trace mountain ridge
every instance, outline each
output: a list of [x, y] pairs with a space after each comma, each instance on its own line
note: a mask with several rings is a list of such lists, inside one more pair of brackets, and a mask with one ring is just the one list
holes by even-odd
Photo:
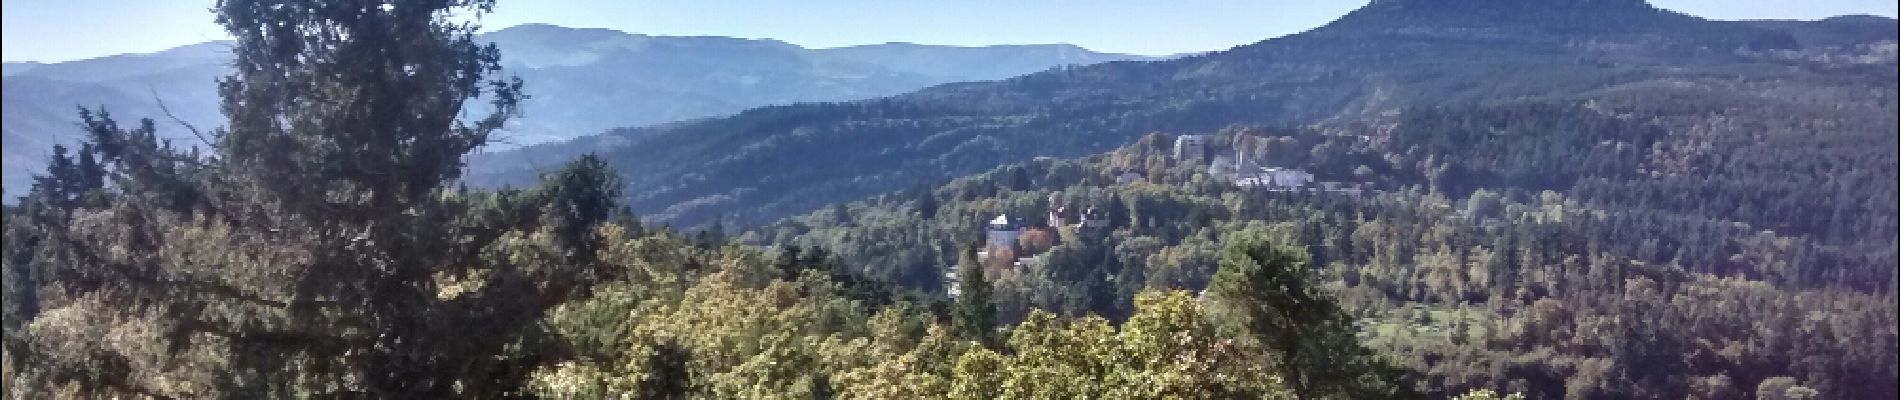
[[[1081, 58], [1064, 54], [1079, 48], [1042, 49], [1051, 45], [985, 48], [909, 47], [904, 51], [926, 54], [929, 64], [906, 64], [889, 61], [906, 57], [877, 56], [892, 49], [878, 47], [839, 51], [809, 49], [774, 40], [713, 37], [648, 36], [600, 28], [569, 28], [548, 24], [529, 24], [482, 34], [476, 40], [499, 43], [506, 72], [523, 76], [531, 97], [525, 105], [526, 118], [514, 120], [493, 150], [597, 133], [615, 127], [653, 124], [722, 115], [761, 105], [819, 101], [840, 101], [891, 95], [946, 82], [998, 79], [1060, 65], [1135, 57], [1089, 51]], [[104, 86], [118, 95], [74, 98], [13, 88], [8, 93], [69, 109], [76, 105], [105, 106], [122, 118], [152, 118], [162, 122], [160, 131], [181, 145], [197, 141], [156, 111], [159, 98], [182, 119], [204, 130], [222, 124], [213, 80], [226, 74], [229, 42], [215, 41], [176, 47], [156, 52], [98, 57], [62, 63], [7, 63], [7, 81], [29, 78], [48, 80], [30, 87], [61, 92], [45, 85]], [[49, 143], [71, 143], [80, 133], [56, 128], [78, 121], [75, 113], [7, 113], [8, 138], [4, 149], [9, 165], [3, 180], [6, 191], [19, 194], [50, 152]]]
[[[1224, 51], [1160, 62], [1103, 64], [1053, 70], [991, 82], [954, 83], [876, 100], [759, 108], [726, 117], [664, 127], [626, 128], [595, 136], [477, 157], [469, 181], [486, 185], [521, 184], [534, 174], [533, 160], [560, 159], [597, 152], [628, 174], [634, 207], [661, 220], [691, 226], [719, 220], [733, 224], [762, 223], [829, 203], [941, 180], [1039, 156], [1076, 156], [1110, 149], [1149, 131], [1208, 132], [1231, 124], [1298, 125], [1317, 123], [1345, 124], [1418, 106], [1546, 101], [1584, 101], [1629, 92], [1665, 93], [1682, 84], [1720, 88], [1722, 95], [1774, 98], [1768, 91], [1793, 89], [1748, 83], [1781, 81], [1834, 94], [1857, 90], [1840, 80], [1892, 81], [1891, 57], [1873, 59], [1874, 64], [1840, 64], [1827, 57], [1797, 57], [1779, 53], [1810, 50], [1784, 31], [1728, 21], [1711, 21], [1628, 1], [1606, 3], [1579, 1], [1575, 12], [1616, 15], [1631, 26], [1538, 28], [1553, 16], [1440, 11], [1430, 20], [1404, 25], [1431, 29], [1393, 29], [1377, 22], [1413, 20], [1395, 7], [1419, 2], [1383, 2], [1354, 11], [1325, 26]], [[1523, 31], [1509, 35], [1466, 32], [1455, 27], [1485, 21], [1490, 17], [1496, 32]], [[1493, 7], [1505, 3], [1479, 0], [1458, 2], [1470, 7]]]

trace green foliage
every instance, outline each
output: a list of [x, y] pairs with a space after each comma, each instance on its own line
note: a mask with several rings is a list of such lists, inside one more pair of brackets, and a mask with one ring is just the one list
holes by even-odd
[[598, 157], [590, 154], [571, 162], [561, 170], [543, 178], [542, 184], [548, 201], [543, 212], [544, 219], [541, 223], [553, 232], [559, 245], [571, 252], [565, 262], [579, 264], [589, 263], [596, 250], [592, 245], [592, 228], [607, 221], [613, 214], [621, 209], [621, 182], [616, 173]]
[[[537, 322], [545, 310], [581, 293], [599, 276], [590, 264], [562, 256], [590, 251], [602, 214], [619, 198], [613, 176], [596, 161], [577, 164], [564, 180], [527, 192], [452, 193], [446, 188], [461, 175], [461, 160], [515, 113], [521, 83], [487, 78], [500, 66], [495, 50], [472, 42], [476, 26], [453, 19], [490, 10], [492, 1], [379, 4], [230, 0], [217, 3], [218, 21], [236, 38], [233, 74], [218, 83], [229, 127], [200, 135], [212, 154], [178, 150], [158, 139], [151, 120], [123, 128], [106, 112], [80, 111], [88, 139], [73, 162], [60, 150], [54, 168], [22, 203], [22, 212], [6, 214], [8, 279], [9, 287], [8, 355], [24, 394], [84, 397], [494, 397], [516, 392], [533, 366], [551, 356]], [[487, 100], [493, 113], [470, 120], [458, 119], [468, 101]], [[536, 212], [534, 206], [551, 203], [562, 209]]]
[[956, 299], [956, 307], [953, 316], [953, 327], [961, 337], [988, 346], [996, 344], [996, 307], [993, 301], [993, 288], [985, 276], [982, 267], [975, 261], [975, 248], [966, 251], [958, 267], [957, 273], [959, 294]]
[[[631, 240], [609, 231], [607, 245], [599, 259], [613, 268], [640, 269], [660, 262], [705, 265], [706, 269], [661, 271], [657, 279], [605, 284], [594, 297], [562, 305], [545, 320], [564, 349], [621, 348], [625, 350], [577, 352], [577, 357], [538, 369], [529, 386], [535, 394], [553, 397], [584, 397], [612, 393], [641, 393], [648, 397], [683, 392], [689, 397], [748, 398], [801, 398], [828, 394], [843, 398], [1033, 398], [1066, 397], [1125, 398], [1285, 398], [1289, 396], [1255, 348], [1219, 335], [1193, 298], [1181, 291], [1139, 294], [1134, 315], [1118, 329], [1099, 317], [1069, 318], [1038, 311], [1030, 321], [1008, 330], [1009, 339], [988, 347], [958, 335], [924, 307], [906, 301], [875, 309], [868, 301], [846, 297], [850, 290], [824, 274], [782, 275], [776, 263], [742, 247], [699, 249], [678, 238], [663, 235]], [[682, 254], [631, 251], [639, 242], [688, 251]], [[669, 281], [686, 283], [678, 290], [639, 290]]]
[[642, 373], [635, 385], [634, 392], [638, 398], [649, 399], [687, 399], [693, 392], [693, 381], [689, 367], [690, 355], [686, 350], [672, 344], [657, 344], [652, 347], [641, 369]]
[[1186, 292], [1145, 292], [1136, 299], [1136, 310], [1130, 320], [1117, 329], [1099, 317], [1072, 319], [1036, 311], [1012, 330], [1009, 346], [1012, 353], [1004, 356], [979, 349], [959, 360], [955, 388], [968, 388], [951, 394], [958, 398], [1116, 398], [1139, 399], [1190, 398], [1292, 398], [1293, 393], [1281, 386], [1281, 380], [1256, 359], [1258, 350], [1214, 333], [1213, 325]]
[[[1030, 191], [995, 190], [1015, 168], [958, 178], [932, 190], [939, 214], [929, 221], [915, 217], [909, 193], [900, 202], [881, 197], [846, 205], [852, 218], [843, 224], [824, 214], [797, 217], [749, 232], [741, 240], [832, 248], [843, 263], [902, 285], [925, 289], [958, 260], [959, 253], [942, 244], [966, 241], [996, 214], [1039, 215], [1053, 205], [1123, 210], [1104, 230], [1060, 229], [1057, 245], [1021, 266], [990, 271], [998, 317], [1003, 326], [1023, 321], [1035, 308], [1077, 317], [1092, 314], [1123, 322], [1141, 289], [1207, 289], [1220, 266], [1224, 247], [1236, 241], [1264, 238], [1292, 249], [1284, 254], [1307, 262], [1308, 290], [1333, 298], [1340, 311], [1353, 317], [1349, 327], [1334, 329], [1337, 342], [1353, 337], [1406, 373], [1397, 380], [1411, 383], [1427, 396], [1453, 396], [1476, 388], [1496, 388], [1533, 397], [1559, 396], [1687, 397], [1700, 394], [1745, 393], [1770, 376], [1795, 375], [1806, 387], [1831, 397], [1883, 397], [1899, 388], [1873, 377], [1890, 376], [1899, 363], [1884, 349], [1894, 344], [1891, 243], [1876, 243], [1880, 234], [1839, 241], [1825, 235], [1765, 231], [1732, 219], [1761, 217], [1643, 202], [1623, 206], [1587, 201], [1566, 190], [1531, 192], [1512, 187], [1478, 187], [1463, 199], [1432, 191], [1423, 171], [1402, 152], [1383, 154], [1378, 140], [1355, 144], [1356, 139], [1303, 131], [1236, 127], [1218, 132], [1212, 143], [1294, 143], [1311, 147], [1283, 152], [1306, 155], [1306, 166], [1324, 181], [1356, 176], [1350, 171], [1370, 165], [1399, 190], [1374, 186], [1359, 192], [1263, 192], [1209, 183], [1203, 169], [1170, 163], [1165, 136], [1151, 135], [1117, 152], [1069, 160], [1037, 160], [1020, 165], [1036, 185]], [[1454, 108], [1432, 117], [1472, 122], [1478, 130], [1515, 124], [1581, 130], [1622, 124], [1597, 117], [1546, 115], [1575, 111], [1575, 107], [1515, 107], [1460, 117]], [[1561, 136], [1540, 133], [1519, 139], [1453, 132], [1468, 122], [1409, 130], [1407, 135], [1454, 135], [1471, 141], [1564, 142]], [[1417, 153], [1438, 160], [1509, 170], [1516, 161]], [[1710, 183], [1737, 190], [1767, 181], [1709, 177]], [[1150, 179], [1122, 184], [1113, 178], [1141, 165]], [[1799, 328], [1806, 317], [1826, 321], [1826, 328]], [[1641, 177], [1624, 180], [1633, 188], [1650, 184]], [[1859, 188], [1877, 194], [1887, 188], [1872, 184]], [[1484, 184], [1490, 177], [1453, 185]], [[1572, 190], [1599, 186], [1578, 182]]]
[[1288, 385], [1303, 398], [1372, 398], [1417, 397], [1407, 387], [1391, 384], [1398, 375], [1372, 352], [1358, 344], [1351, 318], [1314, 284], [1311, 271], [1299, 257], [1274, 247], [1255, 234], [1241, 232], [1235, 234], [1222, 253], [1219, 270], [1207, 290], [1257, 342], [1275, 352], [1278, 366], [1288, 377]]
[[[50, 170], [3, 220], [5, 390], [31, 397], [251, 397], [1036, 398], [1498, 398], [1492, 387], [1540, 398], [1735, 398], [1894, 398], [1896, 388], [1893, 101], [1891, 70], [1792, 68], [1761, 54], [1667, 56], [1634, 49], [1571, 55], [1572, 35], [1630, 41], [1622, 32], [1537, 32], [1503, 42], [1524, 54], [1497, 62], [1463, 40], [1364, 38], [1384, 3], [1348, 27], [1178, 62], [1065, 68], [993, 84], [957, 85], [879, 102], [768, 107], [731, 117], [655, 129], [625, 148], [581, 158], [526, 189], [453, 190], [465, 157], [518, 110], [520, 82], [490, 79], [500, 57], [457, 21], [490, 11], [493, 1], [370, 4], [222, 0], [218, 20], [237, 38], [235, 74], [219, 83], [231, 125], [203, 138], [210, 154], [171, 148], [148, 119], [124, 128], [105, 112], [80, 111], [87, 144], [54, 151]], [[1214, 132], [1213, 147], [1369, 190], [1280, 192], [1237, 187], [1209, 174], [1203, 161], [1171, 159], [1168, 137], [1142, 134], [1155, 126]], [[990, 218], [1098, 209], [1096, 223], [1039, 227], [982, 264], [965, 248]], [[1745, 32], [1624, 8], [1645, 32], [1683, 33], [1670, 46], [1735, 45], [1710, 33]], [[1352, 115], [1356, 93], [1391, 93], [1393, 105], [1453, 103], [1284, 130], [1234, 126], [1230, 122], [1296, 123]], [[1112, 153], [1011, 164], [924, 190], [841, 204], [834, 201], [1042, 154], [1079, 155], [1125, 142], [1135, 143]], [[687, 235], [639, 227], [621, 197], [671, 220], [710, 226]], [[728, 243], [725, 228], [813, 208], [819, 211], [742, 234], [740, 240], [777, 250]], [[1393, 90], [1367, 90], [1354, 75], [1398, 78]], [[948, 265], [957, 265], [956, 302], [941, 299]], [[1350, 55], [1326, 59], [1340, 39], [1368, 40]], [[482, 98], [494, 113], [471, 121], [456, 118]], [[624, 191], [609, 164], [642, 169]], [[1675, 62], [1734, 74], [1678, 75]], [[1314, 77], [1312, 65], [1352, 68]], [[1537, 70], [1502, 82], [1502, 70]]]
[[[590, 139], [493, 155], [474, 181], [516, 184], [533, 180], [532, 160], [571, 157], [597, 151], [620, 166], [644, 172], [631, 178], [631, 204], [686, 227], [717, 221], [750, 226], [928, 182], [933, 183], [1039, 157], [1080, 157], [1124, 146], [1151, 132], [1206, 132], [1237, 124], [1325, 127], [1329, 135], [1248, 145], [1264, 160], [1280, 164], [1327, 164], [1345, 177], [1364, 166], [1366, 181], [1428, 185], [1438, 179], [1449, 194], [1511, 184], [1526, 190], [1568, 190], [1572, 184], [1615, 187], [1635, 178], [1654, 182], [1587, 197], [1628, 207], [1656, 201], [1675, 211], [1757, 214], [1747, 222], [1779, 231], [1798, 226], [1852, 230], [1890, 228], [1892, 218], [1853, 218], [1878, 211], [1890, 216], [1894, 119], [1893, 58], [1879, 43], [1894, 40], [1891, 20], [1849, 30], [1831, 22], [1741, 23], [1702, 20], [1629, 2], [1588, 2], [1552, 9], [1505, 2], [1367, 6], [1316, 32], [1267, 40], [1209, 54], [1150, 63], [1108, 63], [1044, 71], [1011, 79], [940, 86], [901, 96], [861, 101], [764, 107], [724, 117], [671, 125], [615, 130]], [[1788, 32], [1865, 31], [1855, 40], [1794, 41]], [[1013, 172], [986, 189], [1020, 190]], [[1384, 147], [1377, 153], [1336, 157], [1367, 146]], [[1145, 176], [1161, 168], [1128, 165]]]

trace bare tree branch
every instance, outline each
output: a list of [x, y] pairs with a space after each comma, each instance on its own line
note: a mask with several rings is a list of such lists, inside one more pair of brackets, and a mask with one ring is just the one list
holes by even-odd
[[193, 125], [181, 119], [172, 112], [165, 103], [158, 95], [154, 87], [148, 83], [147, 86], [155, 102], [163, 113], [174, 122], [182, 126], [188, 130], [206, 146], [208, 150], [217, 150], [218, 146], [210, 140], [198, 129]]

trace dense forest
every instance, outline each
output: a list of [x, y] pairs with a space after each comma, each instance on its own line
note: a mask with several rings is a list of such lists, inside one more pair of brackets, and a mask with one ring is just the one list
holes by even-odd
[[[1156, 288], [1133, 295], [1131, 311], [1111, 318], [1039, 311], [1002, 317], [971, 251], [962, 261], [964, 295], [952, 300], [866, 277], [819, 249], [760, 249], [730, 243], [715, 230], [686, 234], [644, 227], [624, 205], [620, 175], [598, 157], [581, 156], [523, 189], [477, 190], [456, 184], [463, 158], [519, 111], [521, 81], [494, 78], [499, 52], [470, 40], [476, 27], [455, 19], [488, 12], [495, 3], [476, 0], [366, 7], [340, 2], [219, 1], [218, 20], [237, 39], [235, 72], [218, 84], [231, 125], [203, 133], [184, 126], [203, 142], [182, 148], [160, 139], [153, 119], [125, 125], [103, 110], [80, 110], [86, 141], [76, 150], [57, 148], [49, 169], [4, 217], [4, 349], [0, 379], [8, 398], [597, 398], [1405, 398], [1418, 394], [1386, 360], [1357, 340], [1344, 306], [1310, 281], [1300, 255], [1263, 237], [1229, 243], [1210, 293]], [[464, 104], [486, 100], [494, 113], [463, 119]], [[1473, 390], [1469, 399], [1499, 398], [1497, 391]]]
[[[1115, 62], [1046, 71], [999, 81], [949, 84], [884, 99], [762, 107], [724, 117], [657, 126], [620, 129], [571, 141], [475, 157], [468, 180], [477, 185], [527, 184], [553, 161], [595, 152], [629, 176], [629, 203], [649, 216], [687, 228], [717, 223], [751, 226], [926, 182], [937, 183], [1040, 156], [1077, 157], [1114, 150], [1149, 132], [1209, 132], [1237, 123], [1277, 126], [1332, 125], [1383, 119], [1404, 108], [1485, 106], [1543, 102], [1586, 103], [1634, 121], [1662, 120], [1661, 149], [1635, 149], [1683, 158], [1664, 174], [1697, 173], [1679, 168], [1735, 168], [1726, 173], [1752, 173], [1755, 155], [1728, 153], [1743, 145], [1771, 151], [1816, 136], [1815, 146], [1891, 143], [1896, 112], [1895, 20], [1875, 17], [1768, 23], [1706, 20], [1653, 7], [1640, 0], [1601, 1], [1381, 0], [1313, 30], [1192, 57], [1156, 62]], [[1690, 191], [1720, 191], [1724, 188], [1681, 187]], [[1785, 191], [1804, 187], [1789, 181]]]
[[[1518, 398], [1879, 399], [1900, 397], [1900, 317], [1896, 316], [1900, 171], [1891, 33], [1866, 34], [1867, 20], [1722, 24], [1656, 10], [1639, 1], [1580, 1], [1553, 8], [1493, 8], [1484, 0], [1445, 2], [1490, 11], [1393, 14], [1420, 1], [1381, 1], [1302, 38], [1174, 62], [1067, 68], [994, 83], [955, 84], [887, 100], [760, 108], [729, 118], [637, 130], [526, 152], [561, 167], [505, 176], [515, 187], [471, 185], [464, 162], [521, 111], [524, 83], [500, 75], [502, 53], [474, 36], [494, 0], [411, 2], [220, 0], [213, 11], [235, 41], [233, 72], [216, 85], [230, 125], [205, 131], [81, 108], [82, 144], [54, 149], [47, 171], [1, 215], [0, 380], [6, 398], [1048, 398], [1207, 399]], [[1239, 184], [1175, 142], [1179, 134], [1205, 134], [1208, 152], [1311, 173], [1318, 182], [1288, 191]], [[1616, 27], [1552, 23], [1580, 12], [1619, 23]], [[1503, 65], [1479, 60], [1502, 47], [1519, 55]], [[1532, 71], [1474, 85], [1505, 66]], [[160, 129], [184, 129], [195, 143], [172, 143]], [[1285, 61], [1345, 53], [1336, 61]], [[637, 150], [590, 146], [618, 140]]]
[[[997, 215], [1027, 216], [1018, 244], [991, 246], [986, 270], [1001, 321], [1014, 324], [1044, 310], [1075, 316], [1101, 315], [1115, 322], [1139, 313], [1139, 293], [1154, 290], [1202, 290], [1216, 287], [1231, 244], [1262, 237], [1293, 246], [1311, 278], [1357, 320], [1356, 332], [1373, 349], [1393, 359], [1419, 391], [1439, 398], [1475, 388], [1500, 388], [1541, 398], [1740, 398], [1798, 387], [1826, 398], [1891, 398], [1897, 394], [1893, 214], [1862, 215], [1869, 223], [1831, 227], [1856, 232], [1851, 239], [1830, 239], [1828, 229], [1786, 234], [1711, 215], [1708, 208], [1641, 207], [1602, 193], [1654, 190], [1646, 180], [1621, 180], [1614, 186], [1576, 176], [1636, 165], [1599, 140], [1640, 140], [1650, 129], [1595, 125], [1599, 138], [1562, 130], [1587, 109], [1552, 106], [1458, 111], [1434, 110], [1403, 118], [1394, 135], [1421, 141], [1464, 138], [1458, 152], [1429, 154], [1423, 159], [1458, 160], [1456, 164], [1384, 162], [1412, 157], [1368, 152], [1382, 147], [1356, 138], [1289, 129], [1232, 128], [1214, 136], [1224, 149], [1313, 169], [1321, 180], [1352, 182], [1369, 178], [1398, 189], [1277, 191], [1239, 187], [1210, 176], [1202, 161], [1174, 159], [1167, 136], [1151, 135], [1120, 151], [1074, 160], [1043, 160], [1004, 167], [937, 187], [895, 193], [798, 217], [744, 234], [745, 241], [825, 248], [867, 277], [924, 288], [946, 288], [939, 268], [957, 261], [960, 244], [981, 243], [985, 224]], [[1548, 136], [1502, 135], [1487, 139], [1465, 138], [1467, 123], [1507, 132], [1554, 132]], [[1745, 192], [1781, 183], [1739, 180], [1702, 184]], [[1092, 211], [1104, 225], [1038, 222], [1049, 219], [1076, 222]], [[1892, 195], [1894, 180], [1858, 189]], [[1502, 188], [1474, 184], [1481, 175], [1485, 181], [1530, 188]], [[1779, 217], [1743, 212], [1738, 219]], [[1117, 179], [1138, 170], [1138, 180]]]

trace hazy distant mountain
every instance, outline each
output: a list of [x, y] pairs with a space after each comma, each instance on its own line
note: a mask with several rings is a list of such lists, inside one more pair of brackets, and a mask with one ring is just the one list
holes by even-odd
[[[1697, 178], [1771, 173], [1798, 175], [1805, 181], [1835, 182], [1831, 174], [1770, 153], [1797, 144], [1843, 151], [1885, 151], [1869, 160], [1892, 160], [1895, 121], [1895, 21], [1889, 18], [1855, 17], [1813, 21], [1712, 21], [1653, 7], [1642, 0], [1379, 0], [1312, 31], [1206, 54], [1159, 62], [1113, 62], [1042, 72], [1001, 81], [945, 85], [880, 100], [756, 108], [731, 117], [623, 131], [481, 157], [469, 179], [486, 184], [526, 184], [536, 171], [583, 153], [598, 153], [628, 175], [630, 202], [636, 210], [687, 227], [719, 219], [742, 224], [766, 222], [828, 204], [967, 174], [1039, 156], [1076, 156], [1110, 150], [1148, 132], [1208, 132], [1239, 123], [1271, 126], [1325, 124], [1355, 135], [1378, 136], [1376, 128], [1395, 115], [1417, 107], [1482, 107], [1527, 103], [1591, 104], [1584, 108], [1652, 122], [1671, 132], [1667, 146], [1651, 150], [1658, 161], [1694, 163], [1632, 166], [1637, 169], [1684, 169]], [[1698, 180], [1710, 191], [1739, 190]], [[1888, 191], [1890, 186], [1856, 186]], [[1747, 207], [1786, 207], [1767, 203]]]
[[[495, 42], [501, 47], [507, 70], [526, 79], [531, 98], [525, 105], [525, 117], [516, 121], [494, 149], [580, 137], [617, 127], [646, 125], [727, 114], [758, 106], [801, 102], [842, 101], [893, 95], [943, 83], [1006, 78], [1068, 64], [1084, 64], [1145, 57], [1098, 53], [1070, 45], [1022, 45], [975, 47], [887, 44], [828, 49], [808, 49], [779, 41], [707, 37], [671, 37], [630, 34], [606, 29], [578, 29], [531, 23], [485, 34], [478, 40]], [[4, 184], [9, 194], [24, 191], [26, 180], [46, 158], [51, 143], [70, 143], [79, 132], [66, 128], [76, 121], [74, 105], [105, 106], [123, 119], [150, 117], [163, 122], [161, 131], [181, 146], [197, 141], [157, 112], [155, 94], [181, 119], [206, 130], [221, 123], [214, 81], [228, 69], [228, 42], [208, 42], [147, 54], [130, 54], [59, 63], [8, 62], [5, 67], [7, 101]]]
[[218, 125], [222, 119], [216, 95], [215, 79], [226, 71], [228, 42], [207, 42], [154, 53], [121, 55], [58, 63], [7, 63], [7, 71], [0, 89], [4, 91], [4, 114], [0, 114], [0, 130], [6, 139], [0, 145], [5, 161], [0, 177], [9, 201], [27, 189], [31, 178], [44, 164], [53, 144], [71, 145], [79, 136], [77, 106], [102, 107], [123, 122], [130, 123], [140, 118], [151, 118], [161, 122], [161, 133], [179, 146], [193, 145], [199, 140], [171, 121], [158, 106], [160, 100], [178, 118], [205, 130]]
[[5, 62], [3, 67], [0, 67], [0, 76], [12, 76], [19, 73], [23, 73], [44, 64], [37, 62]]
[[818, 59], [836, 62], [854, 62], [884, 66], [902, 71], [936, 77], [953, 78], [958, 81], [1001, 79], [1044, 70], [1053, 65], [1085, 65], [1111, 61], [1148, 59], [1129, 55], [1096, 53], [1075, 45], [1006, 45], [975, 47], [960, 47], [925, 45], [909, 43], [886, 43], [815, 50]]
[[851, 100], [894, 95], [941, 83], [999, 79], [1045, 70], [1055, 66], [1143, 58], [1138, 56], [1096, 53], [1070, 45], [1039, 45], [967, 47], [896, 44], [871, 45], [831, 49], [808, 49], [779, 41], [712, 37], [663, 37], [631, 34], [605, 29], [575, 29], [531, 23], [490, 33], [481, 39], [495, 42], [503, 51], [505, 65], [528, 81], [531, 96], [526, 117], [510, 136], [519, 144], [530, 144], [594, 134], [611, 128], [643, 125], [728, 114], [760, 105]]
[[1746, 24], [1786, 32], [1799, 42], [1810, 47], [1835, 47], [1877, 42], [1891, 39], [1895, 34], [1894, 18], [1866, 15], [1848, 15], [1833, 17], [1818, 21], [1772, 20], [1745, 21]]

